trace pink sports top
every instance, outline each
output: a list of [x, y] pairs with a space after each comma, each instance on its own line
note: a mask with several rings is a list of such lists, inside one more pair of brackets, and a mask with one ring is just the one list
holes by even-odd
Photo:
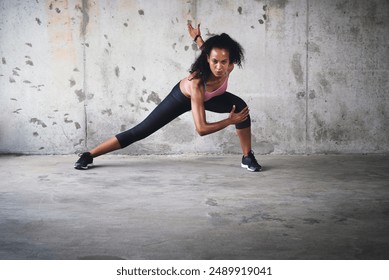
[[218, 96], [226, 92], [228, 83], [228, 79], [229, 77], [228, 75], [224, 82], [219, 88], [214, 91], [210, 92], [205, 91], [204, 101], [207, 101], [214, 97]]

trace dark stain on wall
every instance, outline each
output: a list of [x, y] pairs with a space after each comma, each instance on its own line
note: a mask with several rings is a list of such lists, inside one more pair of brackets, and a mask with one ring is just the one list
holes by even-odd
[[305, 96], [305, 92], [301, 91], [303, 92], [298, 92], [296, 95], [297, 99], [299, 99], [299, 100], [304, 98]]
[[320, 46], [317, 44], [313, 42], [308, 42], [308, 48], [309, 52], [318, 53], [320, 53]]
[[267, 6], [268, 5], [264, 5], [262, 8], [264, 12], [265, 10], [265, 14], [262, 15], [263, 18], [258, 20], [258, 21], [260, 24], [264, 24], [265, 22], [268, 18], [266, 13], [268, 9]]
[[35, 124], [40, 125], [44, 128], [48, 127], [47, 126], [44, 122], [36, 118], [32, 118], [30, 119], [30, 123], [31, 123]]
[[159, 96], [156, 92], [152, 91], [150, 95], [149, 95], [147, 99], [147, 103], [153, 102], [158, 105], [161, 101], [160, 97]]
[[316, 98], [316, 94], [315, 90], [310, 90], [309, 97], [309, 99], [315, 99]]
[[70, 80], [69, 78], [70, 87], [74, 87], [72, 86], [76, 85], [76, 82], [72, 77]]
[[39, 91], [41, 91], [41, 87], [44, 87], [44, 85], [43, 84], [39, 85], [35, 86], [36, 85], [32, 86], [31, 87], [31, 88], [35, 88]]
[[101, 111], [102, 116], [103, 115], [107, 114], [109, 116], [113, 115], [112, 114], [112, 110], [111, 109], [108, 109]]
[[206, 36], [208, 37], [212, 37], [218, 34], [214, 33], [211, 33], [207, 27], [206, 31], [207, 30]]
[[[65, 123], [73, 123], [73, 120], [69, 120], [68, 117], [65, 117], [64, 120]], [[67, 115], [67, 114], [66, 113], [66, 115]]]
[[303, 71], [301, 63], [301, 54], [295, 53], [293, 56], [293, 58], [291, 64], [292, 70], [295, 78], [298, 83], [302, 84], [304, 79], [303, 78]]
[[82, 20], [80, 28], [81, 29], [80, 34], [81, 32], [81, 36], [85, 36], [87, 31], [87, 27], [89, 23], [90, 18], [89, 17], [89, 5], [88, 0], [82, 0], [81, 8], [78, 4], [76, 7], [76, 9], [80, 10], [80, 11], [82, 14]]
[[317, 113], [313, 114], [313, 118], [316, 123], [314, 127], [314, 138], [316, 142], [329, 142], [327, 141], [335, 142], [335, 144], [344, 144], [349, 142], [355, 139], [359, 139], [364, 137], [368, 137], [368, 131], [364, 120], [364, 116], [361, 117], [359, 112], [351, 112], [347, 106], [343, 104], [340, 104], [340, 110], [335, 119], [330, 122], [322, 120]]
[[319, 82], [320, 85], [324, 92], [328, 93], [332, 93], [332, 88], [330, 83], [326, 78], [324, 74], [318, 74]]
[[82, 89], [78, 89], [80, 90], [75, 90], [75, 94], [77, 95], [79, 102], [81, 102], [85, 100], [86, 98], [85, 94]]
[[145, 10], [140, 9], [139, 11], [138, 9], [138, 14], [143, 16], [145, 14], [144, 11]]

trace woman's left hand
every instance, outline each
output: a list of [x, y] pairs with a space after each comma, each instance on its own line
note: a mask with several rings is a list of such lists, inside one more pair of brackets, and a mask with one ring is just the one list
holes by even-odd
[[191, 23], [187, 23], [189, 24], [187, 25], [189, 34], [193, 40], [194, 38], [195, 40], [196, 36], [201, 36], [200, 26], [200, 22], [197, 26], [197, 28], [194, 28]]
[[230, 111], [229, 118], [232, 124], [236, 124], [240, 123], [244, 121], [248, 118], [249, 114], [249, 108], [246, 106], [243, 110], [238, 113], [235, 112], [236, 107], [234, 104], [231, 113]]

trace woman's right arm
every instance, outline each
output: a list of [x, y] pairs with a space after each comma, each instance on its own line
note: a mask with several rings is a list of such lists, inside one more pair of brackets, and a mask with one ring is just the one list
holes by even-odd
[[232, 124], [236, 124], [242, 122], [248, 118], [249, 111], [248, 107], [245, 107], [240, 113], [235, 113], [235, 104], [232, 109], [232, 110], [227, 118], [220, 121], [210, 123], [206, 121], [206, 116], [204, 102], [204, 88], [201, 79], [197, 78], [190, 81], [190, 90], [192, 113], [196, 129], [199, 135], [202, 136], [216, 132], [223, 129]]

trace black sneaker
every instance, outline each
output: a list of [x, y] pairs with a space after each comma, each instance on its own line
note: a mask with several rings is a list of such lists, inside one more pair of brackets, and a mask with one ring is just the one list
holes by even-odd
[[254, 156], [254, 152], [252, 151], [250, 151], [247, 157], [243, 156], [242, 159], [241, 167], [245, 168], [248, 170], [252, 172], [256, 172], [261, 170], [262, 167], [258, 163]]
[[84, 170], [88, 169], [88, 167], [93, 165], [93, 158], [89, 152], [84, 152], [86, 153], [80, 154], [79, 160], [75, 163], [74, 168], [80, 170]]

